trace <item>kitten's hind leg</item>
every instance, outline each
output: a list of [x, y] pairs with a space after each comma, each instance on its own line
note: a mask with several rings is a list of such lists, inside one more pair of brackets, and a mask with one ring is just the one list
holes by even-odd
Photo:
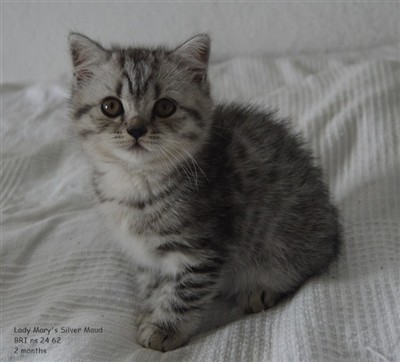
[[273, 291], [269, 289], [263, 289], [259, 288], [261, 289], [256, 289], [250, 292], [243, 292], [239, 294], [238, 298], [238, 302], [241, 309], [247, 313], [257, 313], [263, 310], [271, 307], [281, 298], [281, 294], [277, 292]]

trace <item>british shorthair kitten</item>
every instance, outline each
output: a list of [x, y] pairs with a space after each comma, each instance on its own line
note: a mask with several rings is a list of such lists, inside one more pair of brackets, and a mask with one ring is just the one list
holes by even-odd
[[74, 73], [70, 104], [74, 128], [93, 166], [92, 179], [98, 205], [126, 252], [138, 266], [143, 307], [138, 318], [138, 342], [146, 347], [165, 352], [183, 346], [196, 331], [204, 308], [218, 295], [234, 298], [243, 310], [255, 313], [272, 306], [283, 296], [295, 290], [308, 278], [323, 271], [338, 253], [340, 241], [340, 227], [336, 208], [331, 204], [328, 191], [322, 180], [320, 170], [298, 136], [293, 135], [284, 121], [274, 120], [274, 115], [254, 106], [235, 104], [215, 104], [212, 99], [207, 71], [210, 49], [210, 38], [202, 33], [175, 48], [119, 47], [105, 48], [82, 34], [71, 33], [69, 37]]

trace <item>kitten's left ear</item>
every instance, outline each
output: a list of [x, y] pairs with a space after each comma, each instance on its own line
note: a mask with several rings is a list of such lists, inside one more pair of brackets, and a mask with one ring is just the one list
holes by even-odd
[[210, 50], [210, 37], [206, 34], [199, 34], [188, 40], [174, 50], [174, 54], [178, 55], [182, 60], [187, 67], [195, 73], [195, 77], [194, 80], [201, 82], [205, 80], [207, 75], [207, 70], [209, 58]]

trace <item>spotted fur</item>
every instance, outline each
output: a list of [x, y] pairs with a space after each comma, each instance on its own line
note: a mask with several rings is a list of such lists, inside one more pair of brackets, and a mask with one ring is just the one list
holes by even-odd
[[[210, 41], [208, 35], [198, 35], [176, 48], [123, 48], [116, 46], [108, 49], [80, 34], [72, 33], [70, 39], [74, 76], [70, 102], [73, 124], [93, 165], [93, 186], [99, 206], [127, 253], [138, 266], [143, 308], [138, 318], [138, 342], [146, 347], [164, 351], [180, 347], [196, 332], [203, 309], [218, 294], [235, 298], [245, 311], [256, 312], [271, 306], [282, 296], [295, 290], [308, 278], [323, 271], [338, 253], [340, 234], [337, 211], [330, 201], [327, 189], [322, 181], [320, 169], [315, 166], [311, 155], [299, 137], [292, 134], [286, 123], [275, 119], [273, 114], [254, 107], [235, 104], [215, 104], [211, 98], [207, 74]], [[121, 101], [124, 113], [111, 120], [100, 111], [102, 99], [112, 96]], [[156, 116], [153, 109], [156, 101], [166, 97], [175, 101], [176, 111], [172, 116], [162, 119]], [[136, 141], [126, 130], [137, 124], [140, 117], [140, 127], [146, 127], [147, 133]]]

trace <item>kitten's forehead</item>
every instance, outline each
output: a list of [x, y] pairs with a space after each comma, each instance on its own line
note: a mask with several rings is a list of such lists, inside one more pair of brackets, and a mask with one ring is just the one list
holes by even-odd
[[130, 62], [136, 64], [140, 64], [144, 62], [148, 63], [153, 61], [157, 58], [158, 59], [163, 55], [161, 51], [154, 50], [145, 48], [129, 48], [121, 49], [119, 48], [113, 51], [117, 56], [119, 60], [121, 68], [124, 68], [126, 62]]
[[120, 69], [123, 83], [126, 83], [129, 94], [137, 99], [141, 98], [148, 90], [150, 84], [157, 79], [160, 69], [160, 65], [166, 58], [166, 54], [163, 54], [163, 52], [140, 48], [130, 48], [126, 49], [119, 49], [114, 52], [114, 57]]

